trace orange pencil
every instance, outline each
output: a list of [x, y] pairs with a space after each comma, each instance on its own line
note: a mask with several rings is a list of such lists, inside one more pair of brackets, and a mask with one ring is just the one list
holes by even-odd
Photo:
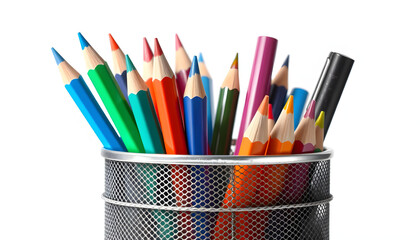
[[[293, 95], [291, 95], [285, 105], [271, 133], [270, 140], [267, 149], [267, 155], [274, 155], [291, 154], [293, 149], [293, 144], [295, 139], [294, 134], [294, 126], [293, 103]], [[258, 192], [258, 202], [263, 206], [268, 206], [275, 205], [278, 201], [279, 195], [284, 186], [284, 178], [287, 171], [287, 165], [268, 165], [263, 167], [263, 171], [260, 174], [262, 178], [260, 188]]]
[[153, 57], [154, 57], [150, 47], [146, 38], [143, 38], [143, 74], [142, 76], [145, 81], [145, 82], [149, 89], [152, 99], [157, 115], [158, 115], [157, 105], [156, 102], [156, 98], [153, 85]]
[[[234, 168], [233, 178], [228, 186], [228, 189], [222, 207], [227, 208], [243, 208], [258, 205], [255, 198], [257, 186], [259, 183], [258, 179], [259, 167], [243, 165], [239, 165]], [[269, 138], [268, 129], [268, 95], [266, 95], [260, 105], [250, 124], [244, 133], [241, 146], [238, 154], [244, 156], [253, 155], [263, 155], [265, 154]], [[261, 239], [263, 234], [264, 226], [259, 223], [259, 220], [266, 215], [266, 212], [239, 212], [235, 213], [235, 231], [236, 239], [246, 240], [253, 239]], [[216, 226], [214, 239], [230, 239], [232, 226], [232, 213], [220, 213]]]
[[167, 154], [188, 154], [184, 129], [183, 124], [181, 119], [181, 115], [177, 92], [175, 84], [175, 77], [169, 65], [157, 39], [155, 37], [155, 45], [153, 73], [153, 87], [155, 92], [156, 102], [159, 114], [163, 137]]
[[[186, 142], [186, 138], [183, 125], [175, 82], [175, 77], [170, 67], [157, 39], [155, 37], [155, 47], [153, 65], [153, 86], [155, 93], [156, 101], [162, 133], [167, 154], [188, 154]], [[176, 199], [176, 205], [179, 207], [192, 207], [191, 174], [188, 166], [182, 166], [176, 165], [171, 167], [171, 177]], [[178, 215], [178, 223], [180, 234], [186, 234], [192, 231], [192, 222], [190, 213], [184, 212]]]

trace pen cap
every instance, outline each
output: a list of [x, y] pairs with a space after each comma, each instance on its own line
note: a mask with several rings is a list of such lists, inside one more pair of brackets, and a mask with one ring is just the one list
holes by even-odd
[[318, 117], [321, 111], [325, 111], [324, 136], [326, 136], [335, 111], [348, 78], [354, 62], [354, 60], [343, 55], [335, 52], [331, 52], [328, 57], [312, 97], [310, 101], [315, 100], [316, 102], [315, 116]]

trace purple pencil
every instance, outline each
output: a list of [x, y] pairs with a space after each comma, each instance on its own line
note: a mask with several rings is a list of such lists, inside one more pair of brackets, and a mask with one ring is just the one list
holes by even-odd
[[276, 52], [277, 43], [277, 39], [265, 36], [260, 36], [258, 39], [251, 75], [246, 97], [245, 104], [238, 136], [236, 144], [235, 155], [237, 155], [239, 151], [244, 131], [248, 126], [256, 112], [259, 106], [265, 95], [269, 95], [271, 80], [272, 70]]

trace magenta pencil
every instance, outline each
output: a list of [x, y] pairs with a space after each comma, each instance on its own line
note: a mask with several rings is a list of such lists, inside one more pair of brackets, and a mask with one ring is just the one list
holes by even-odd
[[240, 146], [242, 141], [244, 131], [248, 126], [256, 112], [264, 96], [269, 94], [273, 64], [274, 62], [277, 45], [277, 39], [265, 36], [261, 36], [258, 38], [257, 45], [253, 65], [251, 73], [250, 81], [247, 92], [243, 114], [239, 131], [236, 144], [235, 155], [239, 153]]

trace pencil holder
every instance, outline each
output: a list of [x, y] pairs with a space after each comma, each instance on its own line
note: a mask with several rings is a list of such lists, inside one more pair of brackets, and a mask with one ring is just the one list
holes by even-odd
[[241, 239], [245, 240], [254, 239], [329, 239], [329, 203], [332, 199], [330, 192], [330, 159], [333, 153], [329, 149], [318, 153], [277, 156], [207, 156], [179, 155], [140, 154], [102, 150], [102, 155], [105, 159], [105, 192], [103, 196], [105, 203], [105, 240], [137, 239], [158, 240], [187, 239]]

